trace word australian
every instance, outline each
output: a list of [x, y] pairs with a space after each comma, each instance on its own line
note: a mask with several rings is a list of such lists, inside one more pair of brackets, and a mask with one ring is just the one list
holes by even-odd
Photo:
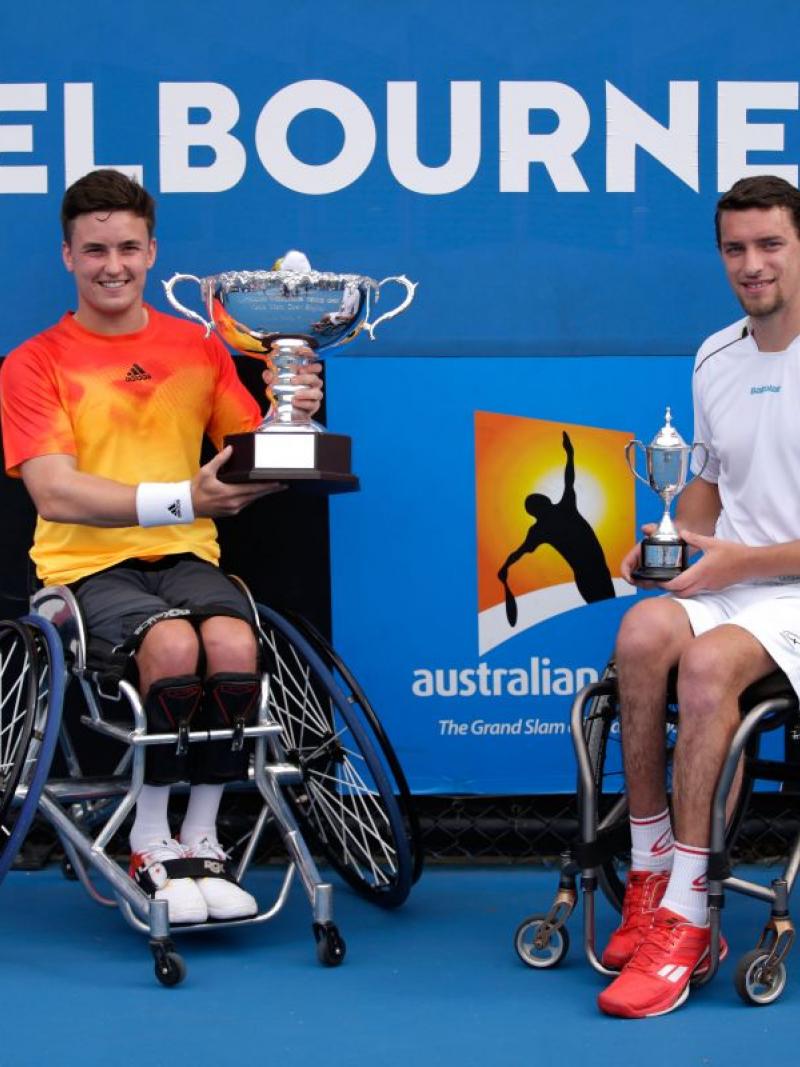
[[598, 671], [588, 666], [575, 668], [552, 666], [549, 657], [531, 657], [527, 667], [491, 667], [483, 661], [477, 667], [423, 668], [413, 670], [412, 694], [417, 697], [488, 697], [573, 696], [587, 684], [598, 680]]
[[[242, 108], [235, 90], [217, 81], [158, 82], [157, 114], [139, 114], [127, 128], [126, 153], [149, 157], [157, 147], [160, 193], [207, 193], [227, 191], [243, 180], [251, 162], [287, 189], [310, 195], [332, 194], [357, 182], [378, 155], [384, 153], [394, 179], [404, 188], [423, 195], [449, 195], [470, 184], [485, 161], [487, 141], [491, 144], [501, 193], [526, 193], [543, 180], [563, 194], [590, 191], [576, 155], [584, 144], [601, 136], [605, 146], [605, 189], [609, 192], [636, 192], [638, 155], [647, 154], [695, 192], [699, 192], [700, 120], [700, 83], [695, 80], [669, 80], [652, 115], [609, 81], [604, 82], [604, 114], [593, 113], [579, 90], [561, 80], [503, 81], [491, 88], [478, 81], [449, 82], [449, 153], [446, 159], [419, 159], [419, 129], [429, 127], [447, 104], [426, 90], [421, 104], [417, 81], [387, 81], [385, 100], [374, 112], [352, 87], [331, 80], [311, 79], [286, 84], [264, 102], [253, 125], [242, 120]], [[116, 167], [152, 188], [156, 182], [140, 162], [113, 162], [106, 147], [95, 143], [95, 83], [67, 81], [59, 90], [45, 82], [0, 83], [0, 194], [45, 194], [55, 173], [65, 186], [96, 167]], [[716, 187], [723, 192], [740, 176], [768, 171], [798, 184], [798, 164], [784, 158], [786, 128], [775, 114], [800, 110], [798, 81], [718, 81], [716, 97]], [[307, 111], [327, 111], [341, 127], [342, 141], [333, 158], [321, 162], [304, 160], [290, 145], [289, 126]], [[61, 113], [63, 103], [63, 161], [43, 158], [42, 142], [47, 112]], [[97, 106], [115, 106], [113, 86], [101, 86], [112, 97]], [[760, 162], [748, 163], [748, 153], [759, 153]], [[246, 114], [254, 112], [253, 101], [246, 100]], [[495, 142], [494, 117], [499, 111], [499, 124]]]

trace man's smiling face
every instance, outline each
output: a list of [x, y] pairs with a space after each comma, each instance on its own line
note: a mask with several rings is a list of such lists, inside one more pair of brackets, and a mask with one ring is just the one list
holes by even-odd
[[728, 279], [744, 310], [755, 320], [785, 311], [797, 311], [800, 306], [800, 240], [789, 210], [781, 205], [765, 209], [727, 210], [720, 214], [720, 249]]
[[80, 214], [73, 222], [70, 242], [62, 244], [62, 254], [66, 268], [74, 274], [78, 295], [78, 321], [93, 332], [117, 334], [136, 331], [144, 325], [142, 302], [147, 273], [155, 260], [156, 242], [149, 236], [145, 220], [129, 211]]

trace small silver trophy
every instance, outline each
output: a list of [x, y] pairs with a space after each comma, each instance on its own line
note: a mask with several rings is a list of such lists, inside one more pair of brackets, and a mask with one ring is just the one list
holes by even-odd
[[[224, 443], [233, 446], [233, 454], [219, 476], [226, 481], [274, 480], [302, 483], [329, 493], [359, 488], [350, 466], [351, 442], [348, 436], [329, 433], [306, 413], [294, 407], [291, 399], [302, 388], [291, 380], [325, 350], [348, 343], [364, 329], [373, 341], [377, 326], [403, 312], [414, 299], [416, 285], [403, 276], [390, 277], [378, 282], [365, 276], [315, 271], [304, 254], [293, 250], [275, 265], [281, 269], [226, 272], [202, 278], [179, 272], [163, 283], [169, 303], [184, 315], [204, 325], [207, 335], [214, 329], [237, 352], [265, 360], [274, 377], [268, 392], [271, 408], [255, 432], [227, 436]], [[407, 290], [401, 304], [370, 322], [370, 312], [384, 285], [395, 281]], [[181, 304], [172, 293], [176, 284], [186, 281], [197, 283], [208, 319]], [[298, 354], [305, 345], [315, 352], [312, 360]]]
[[[682, 572], [688, 566], [688, 547], [679, 535], [670, 514], [671, 503], [687, 484], [691, 457], [696, 449], [703, 449], [704, 457], [698, 476], [708, 463], [708, 447], [700, 441], [687, 445], [671, 422], [671, 411], [667, 406], [665, 424], [646, 448], [640, 440], [632, 440], [626, 445], [625, 453], [628, 464], [634, 476], [654, 490], [664, 502], [664, 512], [656, 531], [641, 542], [641, 564], [632, 576], [641, 580], [668, 581]], [[647, 478], [641, 477], [636, 468], [636, 454], [630, 455], [638, 446], [645, 454]]]

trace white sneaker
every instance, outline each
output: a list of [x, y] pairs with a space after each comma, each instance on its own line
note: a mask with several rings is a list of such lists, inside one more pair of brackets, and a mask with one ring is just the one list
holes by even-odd
[[203, 895], [192, 877], [181, 877], [181, 866], [185, 864], [185, 851], [177, 841], [172, 839], [156, 842], [142, 850], [131, 855], [129, 874], [152, 898], [168, 901], [169, 922], [177, 924], [195, 924], [207, 921], [208, 909]]
[[184, 855], [193, 860], [202, 860], [204, 869], [209, 873], [204, 877], [195, 875], [195, 883], [205, 901], [209, 918], [219, 920], [230, 920], [250, 917], [258, 913], [258, 905], [256, 899], [240, 887], [234, 878], [228, 856], [217, 841], [206, 836], [194, 845], [184, 845]]

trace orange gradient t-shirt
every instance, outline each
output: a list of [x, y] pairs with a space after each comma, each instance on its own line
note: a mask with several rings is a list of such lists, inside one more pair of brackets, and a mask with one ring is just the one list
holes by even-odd
[[[260, 420], [259, 406], [238, 378], [232, 357], [216, 336], [204, 337], [202, 328], [148, 308], [148, 323], [142, 330], [126, 335], [97, 335], [81, 327], [69, 312], [53, 327], [24, 343], [5, 359], [0, 377], [0, 404], [6, 472], [17, 477], [22, 462], [48, 453], [74, 456], [79, 470], [131, 485], [141, 482], [177, 482], [192, 478], [199, 468], [203, 434], [207, 434], [219, 449], [224, 435], [253, 429]], [[219, 550], [213, 521], [202, 517], [187, 525], [109, 528], [46, 521], [39, 517], [31, 553], [41, 580], [47, 585], [69, 583], [130, 558], [152, 559], [188, 551], [209, 562], [218, 562]]]

